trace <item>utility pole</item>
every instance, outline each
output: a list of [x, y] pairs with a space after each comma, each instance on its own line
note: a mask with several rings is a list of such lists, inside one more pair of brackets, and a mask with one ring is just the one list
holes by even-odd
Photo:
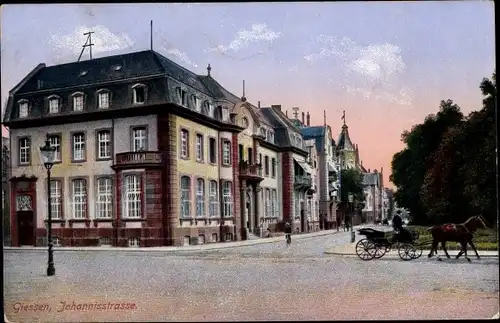
[[93, 44], [90, 36], [96, 32], [91, 31], [89, 32], [82, 34], [86, 36], [87, 36], [87, 38], [85, 43], [82, 47], [82, 50], [78, 59], [78, 63], [79, 62], [81, 58], [86, 47], [89, 47], [89, 52], [90, 60], [92, 60], [92, 46], [95, 44]]

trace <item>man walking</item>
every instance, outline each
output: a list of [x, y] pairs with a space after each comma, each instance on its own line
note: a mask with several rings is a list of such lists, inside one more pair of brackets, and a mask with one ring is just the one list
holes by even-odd
[[285, 224], [285, 228], [284, 233], [285, 231], [285, 237], [288, 244], [292, 243], [291, 242], [291, 236], [292, 230], [290, 222], [287, 221]]

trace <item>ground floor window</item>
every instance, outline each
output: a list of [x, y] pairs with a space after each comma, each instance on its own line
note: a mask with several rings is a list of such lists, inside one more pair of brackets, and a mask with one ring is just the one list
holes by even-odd
[[184, 239], [183, 244], [186, 245], [190, 245], [190, 236], [185, 236]]
[[128, 246], [131, 247], [139, 247], [140, 245], [140, 239], [138, 238], [129, 238], [128, 241]]
[[215, 234], [212, 234], [212, 242], [217, 242], [218, 241], [218, 237], [217, 233], [213, 233]]
[[111, 240], [111, 238], [109, 237], [101, 237], [100, 240], [100, 245], [103, 246], [110, 246], [112, 245]]
[[204, 244], [205, 242], [205, 236], [203, 235], [199, 235], [198, 240], [198, 244]]

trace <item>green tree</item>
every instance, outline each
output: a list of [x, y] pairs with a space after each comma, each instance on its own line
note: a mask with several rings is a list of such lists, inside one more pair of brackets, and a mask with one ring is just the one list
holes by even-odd
[[363, 186], [363, 174], [359, 171], [355, 169], [346, 169], [341, 171], [341, 193], [340, 195], [342, 203], [348, 203], [348, 195], [353, 193], [354, 201], [359, 203], [363, 203], [365, 199], [364, 195]]
[[397, 190], [395, 194], [395, 199], [399, 206], [409, 210], [412, 218], [412, 223], [419, 224], [425, 224], [429, 222], [426, 213], [425, 207], [422, 203], [420, 194], [427, 171], [433, 164], [435, 154], [440, 144], [441, 139], [448, 129], [458, 124], [462, 121], [463, 117], [459, 107], [450, 100], [445, 101], [441, 101], [439, 112], [435, 115], [428, 115], [422, 124], [415, 125], [410, 131], [405, 131], [402, 135], [402, 141], [406, 144], [406, 148], [400, 152], [394, 155], [391, 165], [392, 170], [391, 181], [397, 186]]

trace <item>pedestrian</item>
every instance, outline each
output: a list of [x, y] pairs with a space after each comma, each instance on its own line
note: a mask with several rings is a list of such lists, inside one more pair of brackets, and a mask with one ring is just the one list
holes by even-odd
[[284, 233], [285, 231], [285, 236], [287, 243], [291, 243], [291, 236], [292, 230], [290, 222], [287, 221], [285, 224], [285, 228]]

